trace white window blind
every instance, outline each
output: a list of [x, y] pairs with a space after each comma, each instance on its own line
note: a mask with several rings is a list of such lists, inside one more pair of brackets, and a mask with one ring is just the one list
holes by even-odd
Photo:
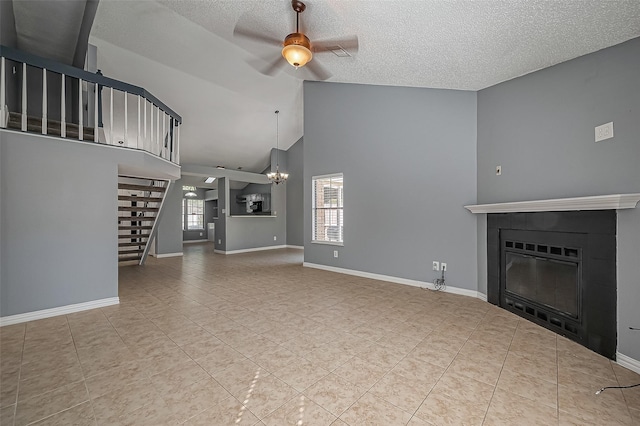
[[189, 230], [200, 229], [204, 229], [204, 200], [198, 199], [184, 199], [183, 208], [183, 212], [184, 222], [185, 226], [184, 229]]
[[312, 241], [318, 242], [339, 243], [343, 243], [343, 230], [344, 226], [343, 209], [343, 174], [336, 174], [334, 175], [312, 177], [313, 204], [312, 207]]

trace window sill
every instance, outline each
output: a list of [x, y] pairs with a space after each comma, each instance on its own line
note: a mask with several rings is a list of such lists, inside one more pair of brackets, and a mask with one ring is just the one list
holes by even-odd
[[344, 243], [342, 242], [321, 241], [311, 241], [311, 244], [325, 245], [340, 246], [344, 246]]

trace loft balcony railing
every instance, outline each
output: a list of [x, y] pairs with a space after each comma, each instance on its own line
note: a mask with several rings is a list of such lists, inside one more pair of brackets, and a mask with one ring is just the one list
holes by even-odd
[[179, 165], [179, 146], [181, 117], [161, 101], [143, 88], [60, 63], [5, 46], [0, 46], [0, 127], [32, 132], [89, 142], [98, 143], [133, 149], [143, 150]]

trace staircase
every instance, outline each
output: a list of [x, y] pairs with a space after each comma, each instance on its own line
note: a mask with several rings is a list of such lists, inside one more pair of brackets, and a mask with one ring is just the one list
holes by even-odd
[[[10, 112], [7, 124], [7, 128], [19, 130], [22, 130], [22, 113]], [[27, 131], [29, 132], [42, 133], [42, 119], [38, 117], [27, 116]], [[46, 134], [54, 136], [61, 136], [61, 127], [62, 123], [60, 121], [48, 119], [47, 124]], [[65, 123], [65, 138], [79, 139], [79, 127], [77, 124], [69, 123]], [[83, 127], [83, 140], [94, 141], [94, 127]]]
[[155, 235], [157, 220], [162, 209], [165, 194], [170, 183], [169, 181], [136, 178], [123, 176], [119, 176], [118, 191], [118, 260], [120, 264], [135, 262], [142, 265], [145, 261], [150, 248], [149, 244]]

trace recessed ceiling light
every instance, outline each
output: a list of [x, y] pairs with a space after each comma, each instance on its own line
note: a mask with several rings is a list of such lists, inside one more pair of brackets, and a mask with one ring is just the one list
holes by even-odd
[[225, 169], [225, 167], [221, 165], [216, 166], [217, 169]]
[[209, 184], [214, 182], [216, 178], [214, 177], [208, 177], [205, 181], [205, 183]]

